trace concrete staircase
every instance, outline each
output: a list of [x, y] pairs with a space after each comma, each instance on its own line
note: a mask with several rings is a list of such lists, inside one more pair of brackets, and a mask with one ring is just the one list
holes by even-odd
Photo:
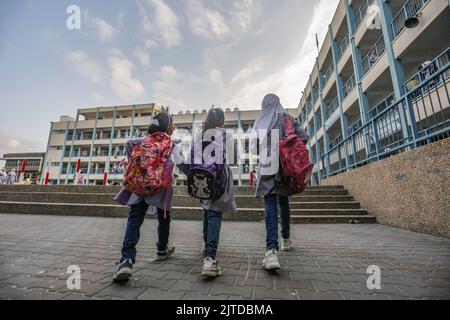
[[[118, 205], [113, 201], [113, 197], [120, 191], [120, 187], [87, 186], [44, 186], [36, 185], [28, 186], [18, 185], [14, 186], [0, 185], [0, 213], [40, 214], [57, 215], [93, 216], [112, 217], [127, 217], [129, 208]], [[368, 214], [342, 186], [322, 186], [308, 188], [304, 193], [291, 199], [291, 223], [348, 223], [355, 220], [361, 223], [376, 223], [376, 218]], [[262, 221], [264, 216], [264, 206], [263, 199], [254, 198], [255, 189], [248, 187], [236, 187], [235, 191], [238, 213], [232, 214], [224, 214], [224, 220], [243, 221]], [[176, 187], [172, 212], [174, 219], [183, 220], [200, 220], [203, 213], [198, 201], [186, 195], [186, 187]]]

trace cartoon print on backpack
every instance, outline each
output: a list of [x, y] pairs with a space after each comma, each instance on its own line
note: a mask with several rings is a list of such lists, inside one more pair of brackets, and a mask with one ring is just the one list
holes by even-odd
[[213, 189], [214, 185], [212, 184], [213, 180], [212, 178], [205, 176], [201, 177], [202, 173], [198, 173], [195, 175], [191, 175], [190, 178], [193, 178], [194, 181], [189, 181], [189, 189], [190, 187], [189, 194], [192, 196], [199, 199], [203, 199], [206, 200], [211, 199], [211, 195], [214, 193]]

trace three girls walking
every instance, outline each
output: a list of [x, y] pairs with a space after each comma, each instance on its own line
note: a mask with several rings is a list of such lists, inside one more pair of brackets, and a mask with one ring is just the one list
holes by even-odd
[[[136, 261], [136, 249], [140, 236], [140, 229], [143, 223], [147, 211], [156, 211], [158, 218], [158, 234], [157, 251], [155, 260], [165, 260], [175, 253], [175, 248], [169, 241], [173, 187], [173, 173], [174, 163], [170, 155], [177, 143], [171, 136], [174, 130], [173, 120], [171, 116], [162, 112], [155, 117], [148, 131], [150, 137], [130, 140], [127, 144], [127, 153], [130, 162], [142, 165], [141, 161], [146, 158], [141, 145], [148, 145], [153, 137], [158, 136], [161, 144], [165, 146], [170, 145], [164, 161], [148, 160], [155, 164], [164, 163], [163, 170], [167, 170], [170, 176], [167, 183], [158, 183], [165, 180], [159, 169], [155, 174], [157, 183], [161, 188], [153, 191], [150, 196], [142, 196], [132, 190], [136, 181], [141, 181], [149, 174], [145, 168], [142, 169], [144, 178], [138, 177], [130, 182], [124, 188], [114, 199], [120, 203], [130, 207], [130, 211], [122, 248], [122, 255], [114, 276], [114, 281], [126, 281], [131, 277], [133, 265]], [[221, 191], [215, 198], [199, 200], [204, 211], [203, 218], [203, 249], [204, 258], [202, 276], [216, 277], [222, 275], [222, 269], [216, 259], [220, 236], [223, 212], [236, 212], [236, 206], [234, 196], [234, 184], [232, 171], [227, 162], [228, 156], [227, 151], [235, 147], [228, 145], [222, 147], [223, 153], [219, 155], [213, 154], [214, 159], [222, 160], [219, 173], [220, 177], [218, 187]], [[280, 269], [278, 258], [279, 247], [278, 236], [278, 215], [277, 204], [280, 204], [281, 228], [281, 250], [289, 250], [291, 245], [290, 236], [290, 224], [289, 195], [277, 177], [280, 173], [266, 175], [263, 169], [264, 165], [260, 164], [258, 168], [258, 179], [256, 193], [256, 197], [264, 197], [265, 208], [266, 238], [266, 255], [263, 261], [263, 265], [266, 270]], [[273, 148], [270, 131], [278, 128], [281, 140], [283, 136], [283, 118], [286, 113], [277, 96], [270, 94], [265, 97], [262, 103], [262, 110], [255, 122], [253, 130], [267, 130], [267, 143], [268, 149]], [[194, 138], [191, 148], [196, 145], [197, 139], [201, 139], [201, 148], [202, 154], [213, 143], [218, 139], [234, 144], [232, 135], [227, 136], [227, 132], [224, 128], [225, 115], [222, 109], [211, 109], [204, 124], [202, 133]], [[295, 131], [302, 140], [307, 141], [308, 137], [296, 122]], [[177, 166], [184, 174], [189, 175], [191, 166], [182, 164]], [[193, 188], [204, 187], [205, 181], [200, 181], [195, 177], [196, 184]], [[253, 150], [262, 141], [251, 141], [251, 146]], [[136, 148], [142, 151], [136, 157]]]

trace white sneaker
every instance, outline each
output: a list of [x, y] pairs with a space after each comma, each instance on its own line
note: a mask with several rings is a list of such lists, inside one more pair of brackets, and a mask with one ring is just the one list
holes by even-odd
[[204, 276], [213, 277], [217, 277], [222, 275], [222, 270], [220, 266], [216, 260], [209, 257], [204, 258], [204, 264], [203, 269], [201, 275]]
[[278, 252], [274, 249], [273, 249], [266, 252], [266, 256], [263, 261], [263, 266], [265, 270], [269, 271], [273, 270], [277, 270], [281, 269], [281, 268], [278, 257]]
[[289, 239], [282, 239], [281, 242], [281, 251], [290, 251], [291, 249], [291, 240]]

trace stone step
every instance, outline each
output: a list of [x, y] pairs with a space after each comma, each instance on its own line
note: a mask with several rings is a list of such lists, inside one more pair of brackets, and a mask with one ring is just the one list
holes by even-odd
[[348, 224], [353, 222], [351, 221], [356, 221], [362, 224], [373, 224], [377, 223], [376, 217], [369, 215], [344, 215], [340, 216], [336, 215], [326, 216], [327, 215], [319, 216], [309, 216], [295, 215], [291, 217], [291, 223], [296, 224]]
[[[0, 185], [0, 191], [21, 192], [58, 192], [81, 193], [111, 194], [116, 194], [121, 190], [121, 186], [85, 186], [63, 185], [50, 185], [46, 186], [42, 185], [16, 185], [12, 186], [8, 185]], [[347, 194], [342, 186], [314, 186], [312, 187], [308, 187], [304, 194], [308, 194], [316, 192], [327, 194], [328, 190], [330, 195], [337, 194]], [[248, 195], [255, 195], [256, 188], [252, 187], [243, 187], [235, 186], [235, 194]], [[174, 194], [187, 194], [187, 186], [176, 186], [174, 189]], [[343, 192], [345, 193], [338, 193]]]
[[[116, 194], [97, 194], [93, 193], [87, 194], [74, 193], [24, 192], [3, 192], [0, 192], [0, 201], [18, 202], [73, 203], [94, 204], [100, 204], [117, 205], [113, 198]], [[306, 209], [356, 209], [360, 207], [359, 203], [355, 201], [321, 201], [320, 196], [312, 197], [299, 196], [291, 199], [291, 208]], [[252, 196], [235, 196], [236, 203], [239, 208], [264, 208], [264, 199]], [[195, 207], [199, 205], [199, 200], [185, 195], [174, 195], [173, 206], [186, 207]]]
[[[112, 217], [127, 217], [130, 208], [116, 205], [73, 204], [61, 203], [16, 202], [8, 201], [0, 201], [0, 213], [15, 213], [19, 214], [52, 215], [83, 216]], [[341, 218], [346, 216], [348, 220], [355, 219], [352, 217], [367, 217], [367, 212], [362, 209], [291, 209], [292, 223], [304, 223], [301, 217], [307, 217], [307, 221], [316, 218], [322, 221], [326, 217], [327, 221], [334, 221], [331, 217], [334, 216], [339, 217], [335, 221], [345, 221]], [[224, 220], [235, 221], [260, 221], [264, 219], [264, 209], [260, 208], [246, 208], [244, 209], [238, 209], [238, 213], [228, 214], [224, 214]], [[202, 219], [203, 211], [200, 207], [173, 207], [172, 212], [174, 219], [183, 220], [198, 220]]]
[[[80, 193], [74, 192], [48, 192], [20, 191], [0, 191], [0, 201], [4, 201], [47, 202], [80, 202]], [[291, 201], [302, 202], [349, 202], [354, 201], [353, 196], [349, 195], [296, 195], [291, 197]], [[83, 200], [87, 203], [101, 203], [108, 204], [116, 195], [116, 193], [83, 193], [82, 196]], [[253, 195], [235, 195], [235, 199], [242, 199], [242, 201], [247, 201], [251, 199], [258, 199]], [[176, 198], [191, 197], [185, 194], [175, 194], [174, 197]], [[263, 201], [261, 197], [258, 201]], [[197, 201], [199, 200], [193, 199], [191, 201]]]

